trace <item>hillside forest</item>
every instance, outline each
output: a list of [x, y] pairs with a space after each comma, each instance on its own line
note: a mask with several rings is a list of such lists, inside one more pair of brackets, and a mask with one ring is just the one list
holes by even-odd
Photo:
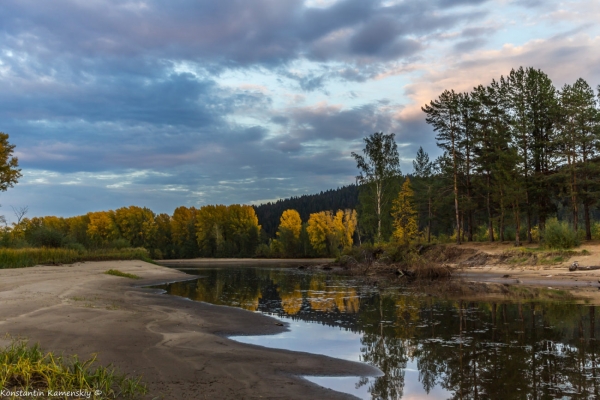
[[228, 257], [303, 257], [336, 256], [358, 245], [385, 243], [403, 245], [416, 242], [512, 241], [518, 244], [544, 241], [550, 229], [561, 229], [565, 235], [571, 235], [574, 242], [600, 238], [598, 203], [600, 199], [600, 121], [599, 96], [583, 78], [557, 89], [542, 70], [520, 67], [486, 85], [479, 85], [469, 92], [446, 90], [422, 108], [426, 122], [434, 129], [436, 142], [443, 153], [433, 161], [421, 147], [415, 156], [412, 174], [401, 174], [395, 134], [376, 133], [364, 139], [365, 146], [361, 154], [352, 153], [358, 167], [357, 184], [311, 195], [306, 195], [255, 206], [243, 205], [208, 205], [197, 208], [180, 206], [171, 214], [157, 214], [148, 208], [133, 206], [66, 218], [53, 216], [27, 218], [23, 213], [13, 225], [4, 227], [0, 236], [0, 244], [7, 248], [62, 247], [83, 251], [87, 249], [145, 247], [153, 258]]

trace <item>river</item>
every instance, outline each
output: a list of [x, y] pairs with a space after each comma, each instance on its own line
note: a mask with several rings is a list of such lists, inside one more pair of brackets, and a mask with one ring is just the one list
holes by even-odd
[[289, 331], [276, 335], [231, 337], [231, 339], [250, 344], [321, 354], [370, 364], [381, 370], [381, 377], [303, 377], [319, 385], [366, 399], [530, 399], [562, 398], [579, 399], [599, 398], [599, 334], [595, 306], [573, 302], [532, 299], [528, 300], [469, 301], [458, 298], [441, 298], [416, 292], [407, 285], [381, 289], [351, 277], [324, 272], [307, 271], [294, 268], [229, 267], [185, 269], [186, 273], [196, 275], [195, 279], [158, 286], [169, 294], [214, 304], [237, 307], [274, 316], [289, 325]]

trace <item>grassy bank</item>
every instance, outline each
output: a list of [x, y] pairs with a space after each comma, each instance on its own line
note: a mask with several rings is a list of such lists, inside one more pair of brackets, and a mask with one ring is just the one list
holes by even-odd
[[141, 248], [111, 249], [85, 250], [81, 251], [71, 249], [57, 248], [24, 248], [20, 249], [0, 248], [0, 269], [13, 268], [20, 268], [46, 264], [56, 265], [61, 264], [68, 264], [85, 261], [131, 260], [137, 259], [147, 261], [151, 261], [147, 249]]
[[49, 353], [44, 353], [38, 345], [28, 346], [26, 342], [18, 341], [0, 350], [0, 390], [15, 392], [30, 392], [17, 394], [9, 398], [19, 398], [42, 397], [66, 399], [71, 398], [113, 399], [118, 398], [134, 398], [146, 394], [147, 390], [140, 378], [131, 378], [116, 372], [112, 367], [94, 366], [96, 360], [95, 356], [85, 361], [81, 361], [75, 356], [67, 358]]

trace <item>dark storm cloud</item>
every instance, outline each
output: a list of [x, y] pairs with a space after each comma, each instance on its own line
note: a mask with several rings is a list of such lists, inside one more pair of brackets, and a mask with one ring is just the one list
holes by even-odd
[[[238, 0], [158, 2], [123, 2], [111, 1], [75, 2], [64, 0], [41, 2], [30, 0], [5, 0], [0, 6], [0, 23], [3, 42], [15, 49], [33, 54], [40, 60], [71, 56], [80, 60], [131, 58], [181, 59], [205, 62], [207, 66], [234, 67], [258, 64], [269, 66], [284, 63], [302, 56], [309, 58], [352, 61], [367, 56], [377, 60], [387, 60], [416, 51], [421, 46], [408, 36], [436, 31], [475, 17], [481, 13], [467, 8], [444, 15], [443, 9], [459, 5], [476, 5], [482, 2], [439, 1], [436, 8], [425, 2], [413, 0], [389, 7], [383, 6], [382, 1], [342, 0], [325, 9], [306, 8], [301, 0], [265, 0], [243, 1]], [[339, 40], [328, 38], [341, 30], [350, 30], [350, 35]], [[328, 55], [326, 50], [336, 50]]]
[[130, 123], [145, 123], [163, 125], [182, 125], [205, 126], [213, 124], [224, 114], [228, 112], [239, 103], [246, 100], [243, 96], [231, 97], [221, 97], [212, 80], [199, 81], [190, 74], [183, 73], [161, 77], [133, 78], [116, 75], [108, 76], [97, 76], [92, 82], [74, 85], [66, 82], [38, 86], [33, 93], [18, 93], [24, 88], [20, 87], [0, 92], [0, 114], [16, 119], [57, 120], [80, 119], [91, 122], [108, 121]]
[[[404, 133], [395, 117], [391, 105], [377, 102], [351, 108], [325, 105], [274, 110], [269, 93], [226, 86], [219, 79], [226, 73], [266, 70], [295, 81], [302, 91], [328, 95], [328, 80], [366, 81], [384, 71], [389, 63], [408, 62], [429, 46], [428, 36], [482, 17], [481, 1], [441, 1], [432, 3], [410, 0], [388, 7], [383, 1], [341, 0], [326, 8], [307, 8], [302, 0], [225, 0], [175, 1], [57, 0], [50, 2], [30, 0], [2, 0], [0, 8], [0, 130], [10, 132], [25, 171], [41, 172], [39, 180], [34, 173], [15, 189], [17, 198], [24, 193], [68, 205], [65, 194], [81, 203], [78, 210], [57, 207], [55, 213], [70, 214], [94, 209], [144, 203], [160, 211], [170, 212], [181, 198], [191, 202], [221, 203], [287, 196], [291, 191], [312, 192], [351, 182], [355, 172], [349, 151], [360, 144], [360, 138], [377, 131]], [[322, 63], [313, 72], [289, 68], [298, 59]]]
[[[313, 107], [296, 108], [288, 111], [287, 115], [289, 119], [285, 120], [286, 125], [289, 129], [287, 140], [291, 143], [298, 143], [315, 140], [328, 141], [336, 139], [354, 140], [379, 131], [391, 131], [396, 128], [396, 123], [391, 113], [381, 108], [379, 104], [368, 104], [363, 106], [350, 109], [342, 109], [338, 107], [325, 105]], [[287, 143], [284, 147], [289, 146], [293, 147]]]

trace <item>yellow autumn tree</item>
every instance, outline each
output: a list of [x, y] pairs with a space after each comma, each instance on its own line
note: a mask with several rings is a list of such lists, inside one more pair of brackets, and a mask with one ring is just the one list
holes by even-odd
[[334, 218], [330, 210], [311, 214], [308, 221], [307, 231], [311, 245], [318, 253], [331, 255], [336, 247], [336, 234], [334, 226]]
[[92, 212], [88, 213], [89, 219], [89, 224], [87, 229], [87, 233], [91, 240], [97, 244], [103, 245], [119, 237], [119, 231], [114, 219], [114, 211], [109, 211]]
[[149, 248], [154, 240], [157, 232], [157, 227], [155, 221], [155, 215], [151, 210], [145, 207], [143, 208], [136, 206], [118, 208], [115, 212], [115, 222], [123, 238], [129, 241], [130, 244], [135, 247], [145, 247]]
[[394, 228], [393, 236], [399, 243], [407, 244], [412, 240], [416, 238], [418, 234], [417, 215], [414, 204], [414, 192], [412, 189], [409, 178], [407, 177], [397, 197], [393, 202], [392, 213], [394, 220], [393, 224]]
[[174, 210], [174, 212], [170, 220], [171, 226], [171, 236], [176, 256], [186, 258], [198, 256], [198, 245], [196, 239], [196, 227], [195, 227], [198, 210], [193, 207], [180, 206]]
[[225, 215], [225, 229], [224, 233], [225, 245], [223, 256], [231, 256], [235, 255], [248, 256], [253, 255], [259, 242], [260, 226], [258, 223], [258, 218], [253, 207], [248, 205], [232, 204], [226, 208]]
[[223, 257], [240, 255], [247, 256], [253, 255], [259, 240], [260, 226], [253, 206], [234, 204], [229, 206], [219, 205], [202, 206], [198, 211], [196, 226], [196, 237], [199, 248], [204, 256], [219, 256]]
[[283, 250], [286, 256], [294, 256], [298, 251], [299, 240], [302, 227], [302, 221], [299, 214], [296, 210], [290, 209], [284, 211], [281, 216], [278, 230], [276, 234], [283, 247]]
[[196, 224], [196, 237], [199, 248], [203, 255], [211, 257], [216, 256], [218, 252], [225, 240], [225, 225], [227, 222], [227, 207], [224, 205], [208, 205], [202, 207], [198, 210], [198, 214]]
[[354, 233], [356, 229], [357, 223], [357, 215], [355, 210], [346, 209], [345, 211], [339, 210], [337, 211], [333, 220], [333, 225], [338, 243], [345, 249], [352, 247], [353, 243], [353, 239]]

